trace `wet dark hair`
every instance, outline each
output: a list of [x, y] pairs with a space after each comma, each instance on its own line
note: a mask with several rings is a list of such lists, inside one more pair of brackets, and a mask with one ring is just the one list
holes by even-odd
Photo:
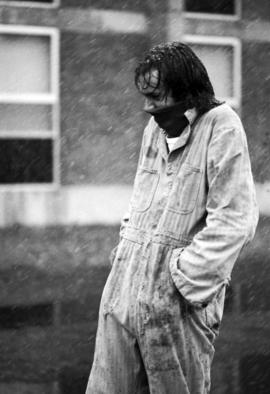
[[222, 103], [215, 98], [214, 90], [205, 67], [201, 61], [189, 46], [180, 42], [173, 42], [158, 45], [152, 48], [138, 65], [135, 70], [135, 86], [139, 89], [141, 78], [143, 79], [143, 86], [151, 88], [149, 71], [158, 70], [159, 79], [155, 88], [158, 89], [162, 85], [165, 90], [165, 97], [170, 91], [175, 101], [186, 101], [187, 108], [196, 108], [199, 114], [201, 114]]

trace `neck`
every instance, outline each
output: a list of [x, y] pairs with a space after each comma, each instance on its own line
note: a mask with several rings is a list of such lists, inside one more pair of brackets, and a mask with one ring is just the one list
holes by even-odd
[[164, 131], [169, 138], [173, 138], [179, 136], [188, 124], [188, 121], [184, 114], [187, 109], [185, 102], [181, 102], [168, 106], [151, 110], [147, 110], [146, 112], [150, 113], [154, 118], [159, 127], [164, 130]]

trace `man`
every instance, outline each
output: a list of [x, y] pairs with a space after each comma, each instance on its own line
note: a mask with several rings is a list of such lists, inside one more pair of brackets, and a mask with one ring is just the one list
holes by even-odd
[[94, 361], [87, 389], [87, 394], [133, 394], [137, 393], [166, 394], [204, 394], [210, 391], [210, 367], [214, 352], [214, 342], [218, 333], [223, 311], [225, 293], [233, 266], [242, 248], [254, 236], [258, 215], [246, 137], [239, 117], [229, 106], [216, 100], [206, 69], [190, 48], [182, 43], [174, 42], [153, 47], [135, 71], [135, 84], [145, 99], [144, 110], [152, 115], [144, 133], [136, 177], [128, 215], [123, 220], [120, 233], [120, 240], [112, 262], [112, 269], [104, 289], [101, 303]]

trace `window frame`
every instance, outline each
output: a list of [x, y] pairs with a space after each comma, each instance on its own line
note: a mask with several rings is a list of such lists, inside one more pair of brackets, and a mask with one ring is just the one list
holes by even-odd
[[230, 21], [237, 21], [241, 19], [242, 1], [243, 0], [235, 0], [236, 6], [236, 11], [234, 15], [222, 14], [214, 13], [196, 12], [186, 11], [185, 8], [183, 9], [184, 17], [188, 18], [201, 19], [219, 20]]
[[240, 39], [233, 37], [206, 36], [198, 35], [183, 35], [183, 41], [187, 44], [205, 45], [212, 46], [231, 46], [233, 50], [233, 71], [232, 69], [233, 79], [232, 83], [233, 89], [233, 96], [229, 97], [221, 97], [217, 96], [217, 99], [228, 102], [227, 103], [239, 112], [241, 108], [241, 95], [242, 83], [241, 50], [241, 43]]
[[56, 8], [60, 6], [60, 1], [62, 0], [53, 0], [53, 3], [50, 4], [50, 3], [35, 2], [27, 0], [21, 2], [21, 1], [12, 0], [12, 4], [10, 1], [6, 0], [0, 0], [0, 6], [20, 7], [42, 8]]
[[8, 94], [0, 92], [0, 104], [46, 104], [52, 106], [52, 127], [51, 131], [38, 131], [30, 133], [26, 131], [0, 131], [0, 139], [24, 139], [28, 140], [33, 139], [51, 139], [53, 148], [52, 157], [52, 169], [53, 177], [52, 182], [46, 183], [16, 183], [4, 184], [0, 183], [0, 191], [23, 190], [53, 190], [58, 188], [60, 184], [60, 114], [59, 91], [59, 70], [60, 66], [59, 57], [59, 32], [58, 28], [48, 27], [24, 26], [20, 25], [0, 25], [0, 34], [11, 34], [25, 36], [35, 36], [40, 37], [45, 36], [50, 39], [50, 92], [38, 94], [21, 94], [13, 93]]

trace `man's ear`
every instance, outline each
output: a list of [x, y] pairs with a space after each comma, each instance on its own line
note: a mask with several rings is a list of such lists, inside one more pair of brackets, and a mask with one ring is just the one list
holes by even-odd
[[194, 98], [192, 94], [190, 93], [188, 93], [183, 101], [185, 101], [186, 105], [186, 109], [193, 108], [194, 106]]

